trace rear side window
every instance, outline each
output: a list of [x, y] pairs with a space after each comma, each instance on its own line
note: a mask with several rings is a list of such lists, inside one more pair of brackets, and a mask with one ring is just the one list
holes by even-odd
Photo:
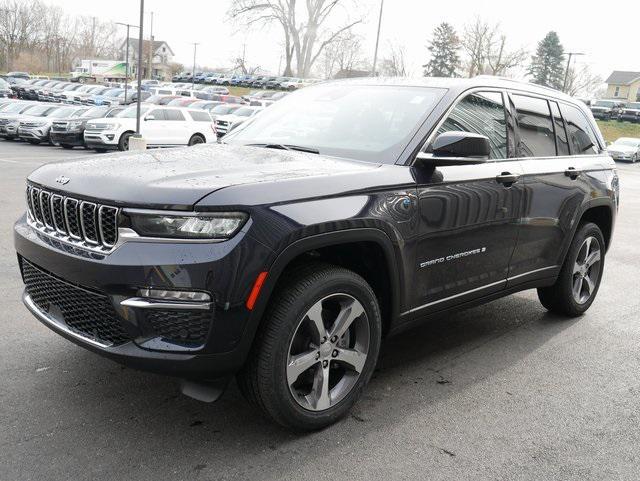
[[558, 105], [556, 102], [550, 102], [556, 136], [557, 151], [557, 155], [561, 156], [565, 156], [570, 155], [568, 140], [563, 119], [562, 119]]
[[198, 121], [211, 122], [212, 120], [210, 116], [207, 112], [203, 111], [189, 111], [189, 115], [190, 114], [194, 121]]
[[166, 116], [166, 120], [171, 121], [183, 121], [185, 120], [184, 116], [182, 112], [177, 110], [166, 110], [165, 114]]
[[566, 122], [569, 141], [572, 155], [586, 155], [599, 153], [598, 143], [588, 120], [580, 110], [573, 106], [562, 104], [560, 108]]
[[490, 159], [507, 159], [507, 138], [506, 119], [502, 94], [498, 92], [475, 92], [462, 99], [453, 109], [445, 121], [437, 131], [437, 135], [450, 131], [460, 131], [476, 133], [488, 137], [491, 146]]
[[550, 157], [556, 155], [555, 136], [548, 104], [546, 100], [532, 97], [517, 95], [511, 95], [516, 109], [516, 113], [519, 131], [519, 139], [516, 149], [516, 157]]

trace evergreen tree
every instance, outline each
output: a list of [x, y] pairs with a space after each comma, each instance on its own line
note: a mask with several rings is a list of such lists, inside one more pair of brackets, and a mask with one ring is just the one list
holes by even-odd
[[533, 83], [557, 89], [562, 89], [564, 70], [563, 66], [564, 60], [564, 51], [556, 32], [550, 31], [538, 44], [536, 52], [532, 57], [528, 72], [532, 79]]
[[443, 77], [455, 77], [460, 63], [460, 59], [458, 53], [460, 46], [460, 41], [454, 29], [450, 24], [443, 22], [434, 29], [432, 39], [429, 43], [428, 49], [431, 53], [431, 58], [427, 64], [423, 65], [424, 71], [424, 76]]

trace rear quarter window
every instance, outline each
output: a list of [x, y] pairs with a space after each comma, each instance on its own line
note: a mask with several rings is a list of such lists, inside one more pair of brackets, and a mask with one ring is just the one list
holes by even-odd
[[567, 131], [572, 155], [583, 155], [598, 154], [600, 150], [598, 143], [592, 128], [591, 123], [583, 113], [579, 109], [573, 106], [561, 103], [560, 107], [562, 114], [565, 119], [567, 127]]

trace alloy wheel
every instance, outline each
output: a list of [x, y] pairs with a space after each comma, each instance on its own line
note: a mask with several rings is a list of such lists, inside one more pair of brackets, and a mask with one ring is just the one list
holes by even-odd
[[596, 288], [599, 278], [601, 270], [601, 247], [599, 242], [595, 237], [591, 236], [585, 239], [578, 253], [573, 270], [573, 280], [572, 289], [574, 300], [579, 304], [584, 304], [591, 298]]
[[287, 380], [292, 396], [301, 407], [313, 411], [323, 411], [337, 404], [351, 392], [364, 368], [368, 356], [370, 335], [369, 322], [367, 315], [361, 303], [349, 294], [332, 294], [316, 302], [302, 318], [295, 331], [289, 347], [286, 368]]

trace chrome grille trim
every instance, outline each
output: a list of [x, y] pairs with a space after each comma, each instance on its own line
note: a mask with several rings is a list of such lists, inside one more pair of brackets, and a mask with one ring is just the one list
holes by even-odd
[[[79, 208], [80, 216], [80, 222], [82, 233], [84, 239], [87, 243], [95, 245], [99, 245], [97, 221], [96, 217], [97, 205], [94, 203], [86, 201], [82, 201]], [[93, 218], [93, 225], [87, 225], [84, 219], [85, 215], [84, 216], [86, 208], [90, 209], [90, 213]], [[95, 237], [91, 237], [87, 234], [87, 230], [93, 230], [95, 234]]]
[[[27, 222], [34, 229], [56, 239], [75, 246], [105, 254], [111, 251], [118, 244], [118, 221], [120, 209], [114, 206], [104, 205], [58, 194], [28, 184], [26, 189], [27, 211]], [[93, 225], [84, 219], [83, 214], [93, 218]]]

